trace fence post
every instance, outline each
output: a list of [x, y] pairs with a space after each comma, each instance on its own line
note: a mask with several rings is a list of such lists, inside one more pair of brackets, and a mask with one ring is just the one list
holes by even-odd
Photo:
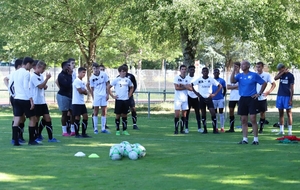
[[148, 92], [148, 118], [150, 118], [150, 92]]

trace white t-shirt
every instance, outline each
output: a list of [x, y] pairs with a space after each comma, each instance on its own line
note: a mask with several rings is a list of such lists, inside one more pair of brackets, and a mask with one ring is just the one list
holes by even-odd
[[25, 68], [21, 68], [14, 72], [12, 80], [14, 86], [15, 92], [15, 99], [24, 100], [28, 100], [33, 97], [29, 89], [30, 75], [29, 70], [28, 72]]
[[[186, 79], [187, 79], [189, 84], [191, 84], [193, 82], [197, 80], [198, 79], [194, 76], [195, 77], [192, 77], [188, 75], [187, 77], [186, 75]], [[188, 96], [192, 98], [198, 98], [198, 96], [192, 91], [188, 90], [187, 93], [188, 91]], [[194, 88], [197, 92], [198, 90], [198, 85], [195, 85]]]
[[[267, 72], [263, 72], [260, 74], [259, 75], [265, 82], [269, 83], [273, 83], [274, 81], [273, 77], [268, 73]], [[259, 96], [258, 99], [259, 101], [264, 100], [265, 100], [268, 98], [263, 95]], [[261, 89], [261, 86], [263, 86], [257, 83], [257, 93], [259, 93]]]
[[80, 94], [77, 89], [80, 88], [83, 90], [87, 89], [86, 88], [86, 86], [84, 82], [78, 78], [77, 78], [73, 81], [72, 85], [73, 89], [72, 90], [72, 104], [81, 104], [79, 105], [85, 104], [84, 99], [84, 94]]
[[106, 90], [106, 84], [109, 80], [109, 79], [106, 73], [102, 72], [99, 72], [101, 73], [97, 76], [93, 74], [92, 75], [90, 78], [90, 85], [91, 89], [93, 86], [94, 90], [93, 93], [94, 97], [97, 96], [105, 96], [107, 95]]
[[[188, 98], [187, 99], [188, 91], [189, 90], [176, 90], [175, 88], [175, 93], [174, 100], [176, 101], [187, 102]], [[183, 78], [179, 75], [174, 78], [174, 84], [183, 85], [190, 84], [188, 79], [186, 78], [188, 77]]]
[[206, 79], [205, 79], [201, 77], [199, 78], [192, 83], [193, 86], [198, 85], [198, 91], [200, 95], [204, 98], [208, 98], [209, 96], [212, 92], [212, 86], [215, 85], [213, 86], [218, 86], [219, 84], [219, 82], [214, 79], [215, 78], [209, 77]]
[[[230, 101], [239, 101], [240, 98], [239, 91], [238, 89], [232, 89], [230, 92], [229, 102]], [[235, 86], [234, 87], [238, 86], [238, 82], [234, 83], [232, 83], [230, 82], [230, 78], [229, 76], [228, 82], [227, 84], [231, 86]]]
[[43, 75], [39, 75], [35, 73], [33, 73], [31, 74], [30, 83], [30, 90], [32, 94], [33, 98], [34, 105], [35, 104], [46, 104], [45, 99], [45, 93], [44, 88], [41, 89], [37, 86], [44, 82], [44, 77]]
[[127, 100], [129, 99], [129, 95], [128, 91], [129, 87], [133, 86], [133, 84], [130, 79], [126, 78], [128, 77], [120, 78], [122, 77], [118, 77], [112, 81], [111, 86], [114, 86], [116, 96], [118, 97], [117, 100]]

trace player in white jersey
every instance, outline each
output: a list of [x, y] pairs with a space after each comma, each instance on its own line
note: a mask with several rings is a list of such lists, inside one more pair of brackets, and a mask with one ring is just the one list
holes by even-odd
[[31, 145], [38, 145], [39, 143], [35, 141], [35, 129], [36, 119], [34, 111], [34, 105], [32, 96], [29, 89], [30, 75], [29, 71], [32, 67], [32, 65], [34, 61], [33, 59], [29, 57], [25, 57], [23, 60], [22, 67], [16, 71], [12, 79], [12, 83], [14, 83], [15, 94], [14, 101], [14, 122], [13, 127], [14, 145], [16, 146], [20, 146], [19, 142], [19, 138], [18, 127], [24, 113], [27, 118], [29, 118], [29, 140], [28, 144]]
[[105, 129], [106, 120], [106, 116], [107, 102], [109, 98], [109, 94], [107, 92], [107, 87], [109, 84], [109, 78], [105, 72], [101, 72], [99, 64], [95, 63], [93, 63], [93, 68], [92, 66], [93, 71], [93, 75], [91, 76], [89, 81], [89, 85], [91, 89], [91, 94], [93, 98], [93, 109], [94, 107], [93, 114], [93, 119], [94, 133], [98, 135], [98, 119], [99, 107], [101, 107], [101, 133], [106, 133], [106, 134], [110, 133], [109, 131]]
[[[72, 115], [74, 115], [75, 119], [74, 126], [75, 124], [75, 137], [78, 138], [89, 138], [90, 136], [86, 133], [88, 122], [88, 116], [86, 107], [84, 99], [84, 95], [87, 95], [87, 91], [85, 83], [81, 80], [85, 77], [86, 73], [86, 69], [82, 67], [78, 68], [78, 77], [73, 81], [72, 88]], [[80, 136], [79, 132], [80, 124], [80, 119], [82, 115], [82, 133]]]
[[[265, 113], [267, 110], [267, 96], [273, 91], [276, 86], [275, 80], [274, 79], [269, 73], [265, 72], [263, 72], [264, 67], [264, 63], [263, 62], [259, 62], [257, 63], [256, 64], [256, 68], [257, 72], [263, 80], [266, 80], [264, 81], [271, 84], [271, 85], [270, 89], [266, 91], [261, 95], [258, 98], [259, 103], [258, 106], [259, 106], [258, 108], [260, 112], [260, 118], [259, 125], [260, 123], [259, 133], [262, 133], [263, 131], [263, 127], [265, 123]], [[257, 91], [258, 93], [261, 89], [262, 85], [258, 84], [257, 85]]]
[[[131, 80], [126, 77], [126, 67], [122, 65], [118, 68], [119, 76], [115, 79], [107, 86], [107, 90], [109, 93], [111, 97], [115, 99], [115, 111], [114, 111], [116, 115], [115, 121], [116, 125], [116, 134], [118, 137], [121, 133], [120, 132], [120, 119], [122, 116], [122, 120], [123, 134], [126, 135], [130, 135], [127, 131], [127, 114], [129, 106], [129, 97], [131, 97], [133, 93], [134, 88], [132, 83]], [[111, 87], [114, 87], [115, 92], [115, 96], [111, 91]], [[128, 92], [128, 88], [130, 89]]]
[[[43, 141], [42, 132], [42, 131], [45, 126], [48, 134], [48, 142], [60, 142], [55, 138], [53, 138], [53, 130], [51, 118], [49, 114], [49, 110], [45, 100], [45, 90], [48, 88], [47, 83], [50, 78], [51, 78], [51, 74], [47, 72], [45, 80], [43, 74], [46, 68], [46, 63], [42, 61], [38, 61], [34, 70], [34, 73], [31, 74], [30, 83], [30, 90], [32, 94], [33, 98], [35, 115], [37, 116], [36, 128], [38, 128], [37, 133], [37, 141]], [[38, 120], [39, 122], [41, 116], [43, 117], [39, 124], [38, 125]]]
[[[229, 109], [230, 129], [225, 131], [226, 133], [235, 132], [234, 129], [235, 116], [234, 115], [234, 110], [236, 106], [237, 105], [240, 98], [238, 87], [238, 82], [234, 83], [231, 83], [230, 81], [230, 77], [229, 77], [227, 85], [227, 89], [230, 90], [229, 103]], [[233, 68], [237, 70], [236, 71], [237, 74], [240, 73], [240, 62], [235, 62]]]
[[[203, 131], [201, 127], [200, 111], [199, 104], [199, 100], [197, 95], [192, 91], [188, 90], [188, 109], [186, 115], [185, 133], [186, 133], [190, 132], [188, 130], [189, 118], [190, 110], [193, 106], [195, 112], [197, 124], [198, 130], [198, 132], [202, 133]], [[187, 78], [189, 85], [197, 79], [194, 75], [195, 71], [195, 66], [192, 65], [188, 67], [188, 72], [190, 74], [185, 77]], [[197, 85], [194, 88], [198, 89]]]
[[[213, 78], [208, 76], [209, 71], [207, 67], [203, 67], [205, 68], [202, 68], [202, 74], [203, 76], [198, 78], [197, 80], [192, 83], [192, 86], [197, 85], [198, 85], [198, 91], [197, 91], [192, 87], [193, 90], [200, 100], [200, 108], [202, 116], [202, 122], [204, 127], [204, 131], [201, 133], [205, 134], [207, 133], [206, 118], [206, 108], [208, 108], [210, 112], [212, 121], [213, 129], [213, 133], [218, 135], [218, 131], [216, 129], [217, 123], [215, 111], [212, 99], [222, 88], [222, 85]], [[212, 91], [212, 86], [218, 86], [218, 88], [213, 94]]]
[[[174, 96], [174, 108], [175, 112], [174, 119], [174, 127], [175, 129], [174, 134], [178, 134], [178, 129], [180, 123], [180, 133], [184, 134], [189, 131], [184, 131], [185, 126], [186, 122], [186, 115], [188, 108], [188, 86], [190, 86], [190, 84], [187, 78], [186, 77], [187, 68], [184, 64], [179, 67], [180, 74], [174, 78], [175, 95]], [[180, 114], [180, 110], [181, 112], [181, 121], [179, 120]]]
[[[8, 89], [10, 96], [10, 102], [12, 106], [13, 108], [14, 106], [14, 98], [15, 94], [14, 85], [13, 81], [9, 79], [12, 79], [15, 72], [17, 70], [22, 67], [22, 65], [23, 59], [17, 59], [15, 62], [15, 71], [10, 74], [10, 75], [4, 78], [4, 82]], [[24, 138], [23, 137], [24, 127], [24, 123], [26, 119], [24, 114], [21, 118], [19, 126], [18, 125], [19, 141], [20, 143], [24, 143], [26, 142]], [[11, 143], [14, 144], [13, 133], [13, 120], [12, 122], [12, 138]]]

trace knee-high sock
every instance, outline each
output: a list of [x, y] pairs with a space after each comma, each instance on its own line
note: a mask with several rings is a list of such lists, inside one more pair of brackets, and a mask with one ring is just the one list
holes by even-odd
[[80, 125], [80, 120], [76, 120], [74, 121], [75, 133], [77, 135], [79, 135]]
[[260, 123], [259, 121], [260, 125], [260, 130], [263, 130], [264, 125], [265, 121], [265, 119], [260, 118]]
[[127, 117], [122, 117], [122, 122], [123, 130], [124, 132], [127, 128]]
[[234, 125], [235, 117], [234, 116], [230, 116], [230, 130], [234, 130]]
[[136, 125], [137, 121], [137, 116], [136, 111], [133, 111], [131, 112], [132, 116], [132, 120], [134, 125]]
[[206, 121], [206, 116], [202, 116], [202, 120], [201, 118], [204, 130], [207, 130]]
[[224, 121], [225, 123], [224, 113], [221, 113], [219, 114], [220, 118], [220, 127], [223, 128], [224, 128]]
[[106, 116], [101, 116], [101, 130], [104, 131], [105, 129], [106, 120]]
[[213, 116], [211, 117], [212, 121], [212, 125], [214, 130], [216, 130], [217, 123], [217, 119], [216, 116]]
[[53, 131], [52, 122], [50, 121], [51, 122], [46, 122], [45, 124], [48, 135], [48, 139], [51, 140], [53, 137]]
[[14, 140], [14, 144], [17, 145], [19, 144], [19, 135], [18, 126], [12, 126], [12, 135], [13, 135], [12, 139]]
[[98, 124], [98, 116], [94, 116], [92, 117], [93, 121], [93, 126], [94, 130], [98, 130], [98, 126], [97, 128]]
[[38, 131], [38, 137], [41, 135], [44, 128], [45, 126], [46, 128], [46, 121], [43, 119], [42, 119], [39, 124]]
[[35, 141], [36, 137], [35, 138], [35, 133], [36, 129], [35, 131], [35, 126], [30, 126], [28, 127], [29, 133], [29, 142], [31, 142]]
[[88, 120], [84, 120], [83, 118], [82, 123], [82, 135], [85, 135], [86, 133], [88, 122]]
[[186, 117], [181, 117], [182, 129], [180, 130], [183, 130], [186, 126]]
[[175, 131], [178, 131], [179, 123], [179, 118], [174, 118], [174, 125]]
[[20, 123], [19, 126], [19, 138], [23, 140], [24, 139], [23, 135], [24, 131], [24, 127], [25, 127], [24, 123]]
[[118, 132], [120, 129], [120, 119], [115, 119], [116, 129]]

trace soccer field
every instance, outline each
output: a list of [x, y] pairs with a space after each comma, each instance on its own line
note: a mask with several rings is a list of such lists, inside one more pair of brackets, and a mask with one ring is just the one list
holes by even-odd
[[[300, 185], [300, 159], [299, 144], [283, 144], [276, 141], [277, 136], [271, 131], [278, 128], [272, 126], [278, 119], [278, 112], [267, 112], [267, 118], [271, 123], [265, 126], [264, 133], [259, 136], [260, 146], [236, 144], [242, 139], [241, 129], [236, 129], [235, 133], [213, 134], [209, 114], [208, 119], [209, 134], [204, 135], [197, 132], [194, 113], [190, 114], [190, 134], [173, 136], [173, 112], [154, 112], [149, 119], [146, 112], [138, 112], [138, 125], [141, 130], [132, 130], [132, 120], [128, 119], [128, 131], [131, 136], [115, 136], [113, 110], [109, 110], [108, 124], [112, 134], [101, 134], [96, 135], [92, 133], [91, 119], [89, 119], [88, 132], [92, 137], [88, 139], [77, 139], [73, 137], [61, 137], [60, 114], [56, 109], [50, 109], [54, 128], [54, 136], [62, 142], [58, 143], [49, 143], [45, 139], [42, 146], [30, 146], [26, 144], [20, 147], [15, 147], [10, 144], [11, 136], [11, 108], [0, 108], [1, 123], [0, 128], [1, 157], [0, 180], [0, 189], [28, 189], [39, 190], [70, 189], [74, 190], [79, 189], [91, 190], [98, 189], [139, 189], [143, 190], [164, 189], [184, 189], [188, 190], [209, 189], [260, 189], [299, 189]], [[123, 141], [127, 141], [131, 143], [139, 143], [145, 147], [147, 151], [146, 157], [134, 161], [124, 157], [121, 161], [111, 161], [108, 155], [110, 147]], [[300, 136], [299, 124], [300, 122], [299, 113], [294, 113], [294, 123], [293, 134]], [[93, 153], [99, 154], [99, 158], [90, 158], [86, 157], [78, 158], [73, 155], [80, 151], [84, 152], [87, 156]], [[28, 131], [26, 126], [24, 137], [28, 141]], [[253, 141], [253, 135], [249, 135], [249, 142]], [[42, 136], [47, 137], [46, 129]], [[228, 121], [226, 121], [226, 129], [228, 129]]]

